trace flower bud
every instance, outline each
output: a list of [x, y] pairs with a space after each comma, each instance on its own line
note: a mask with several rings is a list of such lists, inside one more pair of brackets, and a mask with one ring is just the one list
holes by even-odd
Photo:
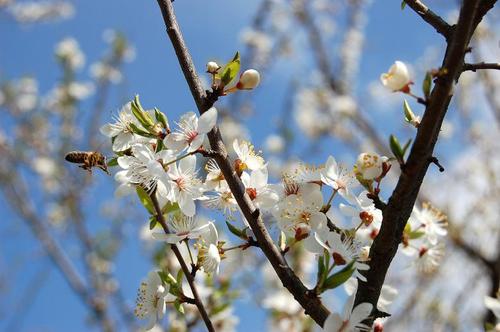
[[207, 72], [211, 74], [216, 74], [217, 72], [221, 67], [215, 62], [213, 61], [211, 61], [207, 63]]
[[245, 71], [241, 74], [239, 81], [236, 86], [239, 89], [245, 90], [249, 90], [253, 89], [259, 85], [260, 81], [260, 75], [258, 71], [254, 69], [250, 69]]
[[409, 76], [408, 68], [404, 63], [400, 61], [396, 61], [390, 68], [387, 73], [383, 73], [380, 77], [382, 84], [393, 91], [401, 91], [406, 93], [410, 91], [409, 86], [412, 83]]

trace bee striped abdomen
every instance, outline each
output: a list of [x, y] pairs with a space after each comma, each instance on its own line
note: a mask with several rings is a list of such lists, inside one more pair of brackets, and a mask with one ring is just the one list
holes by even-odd
[[65, 160], [69, 162], [76, 163], [83, 163], [89, 153], [90, 152], [76, 151], [72, 151], [68, 153], [67, 153], [65, 157]]

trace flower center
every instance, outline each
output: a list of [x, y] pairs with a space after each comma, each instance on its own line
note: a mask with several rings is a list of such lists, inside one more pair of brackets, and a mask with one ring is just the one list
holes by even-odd
[[198, 136], [198, 132], [196, 131], [192, 131], [188, 132], [186, 136], [187, 136], [187, 139], [186, 139], [189, 144], [193, 142], [196, 137]]
[[342, 255], [336, 252], [334, 252], [333, 254], [332, 252], [332, 257], [336, 265], [345, 265], [347, 263], [345, 259], [344, 259]]
[[183, 190], [185, 187], [185, 179], [181, 177], [179, 178], [178, 178], [174, 181], [177, 185], [179, 189], [179, 190]]
[[251, 200], [255, 200], [255, 199], [257, 196], [257, 192], [255, 188], [248, 188], [247, 187], [246, 192], [250, 198]]
[[361, 219], [365, 226], [369, 226], [373, 221], [374, 218], [373, 215], [366, 211], [362, 211], [359, 215], [360, 219]]

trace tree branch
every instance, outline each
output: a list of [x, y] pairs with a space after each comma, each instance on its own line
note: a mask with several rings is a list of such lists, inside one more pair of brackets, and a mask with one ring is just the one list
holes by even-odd
[[370, 302], [376, 308], [381, 289], [391, 262], [397, 251], [407, 221], [410, 215], [425, 175], [429, 166], [429, 161], [433, 154], [443, 120], [452, 97], [454, 84], [461, 74], [465, 55], [473, 32], [479, 21], [476, 15], [480, 0], [465, 0], [461, 8], [459, 18], [453, 33], [450, 37], [441, 69], [445, 69], [445, 73], [436, 80], [436, 84], [432, 92], [404, 170], [400, 176], [396, 187], [383, 212], [383, 219], [380, 231], [372, 244], [370, 252], [370, 269], [366, 274], [367, 282], [359, 282], [355, 303]]
[[[216, 160], [244, 216], [249, 223], [260, 247], [274, 269], [283, 284], [300, 304], [305, 309], [305, 313], [311, 316], [321, 327], [329, 314], [328, 308], [324, 307], [319, 298], [305, 286], [289, 266], [270, 236], [261, 218], [259, 210], [255, 208], [250, 198], [246, 193], [244, 186], [234, 170], [217, 126], [208, 135], [212, 150], [217, 153]], [[176, 55], [199, 111], [201, 115], [212, 106], [213, 100], [207, 98], [206, 94], [197, 75], [193, 62], [183, 38], [175, 16], [172, 4], [169, 0], [157, 0], [162, 13], [168, 35], [174, 48]]]
[[[216, 332], [211, 321], [198, 293], [197, 288], [194, 282], [194, 278], [191, 274], [191, 272], [178, 248], [176, 244], [171, 244], [171, 248], [180, 264], [186, 278], [193, 294], [194, 299], [194, 303], [198, 309], [203, 320], [209, 332]], [[161, 225], [165, 233], [168, 234], [170, 233], [169, 229], [167, 225], [160, 206], [155, 193], [150, 195], [150, 197], [154, 206], [156, 214], [156, 219]], [[190, 304], [192, 302], [186, 301]]]
[[450, 38], [452, 33], [453, 27], [447, 23], [444, 19], [435, 13], [431, 10], [423, 3], [419, 0], [405, 0], [406, 4], [411, 8], [426, 22], [436, 29], [437, 32], [444, 36], [447, 41]]
[[469, 63], [465, 63], [463, 67], [463, 71], [471, 71], [476, 72], [476, 70], [482, 70], [487, 69], [500, 70], [500, 63], [491, 63], [481, 62], [479, 63], [475, 63], [471, 64]]

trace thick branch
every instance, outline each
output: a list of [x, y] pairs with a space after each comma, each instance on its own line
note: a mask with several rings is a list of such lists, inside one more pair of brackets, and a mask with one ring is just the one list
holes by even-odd
[[[193, 294], [194, 299], [194, 303], [198, 309], [203, 320], [209, 332], [216, 332], [211, 321], [198, 293], [197, 288], [194, 282], [194, 278], [191, 274], [191, 272], [178, 248], [176, 244], [171, 244], [171, 248], [178, 261], [179, 262]], [[164, 217], [162, 211], [155, 194], [153, 193], [150, 197], [153, 203], [155, 209], [157, 221], [160, 223], [165, 233], [168, 234], [170, 233]]]
[[[259, 210], [255, 208], [251, 200], [246, 193], [243, 185], [233, 168], [220, 134], [219, 130], [216, 126], [208, 135], [211, 147], [217, 154], [216, 160], [241, 210], [250, 225], [260, 247], [271, 264], [284, 285], [305, 310], [306, 314], [310, 315], [319, 325], [323, 324], [329, 314], [328, 310], [323, 306], [320, 299], [306, 288], [290, 267], [275, 245], [266, 228], [260, 215]], [[197, 74], [191, 57], [188, 51], [177, 23], [172, 4], [169, 0], [157, 0], [162, 12], [168, 35], [171, 41], [183, 72], [199, 111], [202, 115], [213, 103], [213, 99], [207, 98]]]
[[442, 123], [451, 99], [455, 82], [461, 74], [465, 57], [470, 39], [478, 21], [476, 15], [480, 0], [465, 0], [462, 6], [457, 24], [449, 42], [441, 68], [445, 70], [445, 74], [438, 78], [420, 125], [405, 168], [400, 177], [396, 187], [383, 212], [383, 221], [379, 234], [374, 241], [370, 251], [370, 270], [366, 272], [367, 282], [360, 282], [356, 297], [356, 304], [368, 302], [376, 306], [385, 277], [391, 262], [396, 253], [402, 236], [403, 230], [410, 215], [425, 175], [436, 144]]
[[447, 41], [450, 37], [452, 32], [452, 27], [441, 17], [428, 8], [425, 4], [418, 0], [405, 0], [406, 4], [411, 8], [426, 22], [436, 29], [437, 32], [444, 36]]

